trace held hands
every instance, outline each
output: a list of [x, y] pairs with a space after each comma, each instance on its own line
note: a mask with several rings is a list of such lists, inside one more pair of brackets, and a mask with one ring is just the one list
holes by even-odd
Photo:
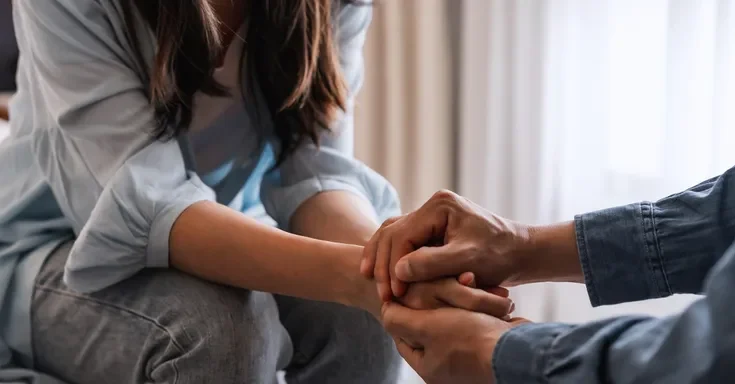
[[[451, 192], [439, 192], [417, 211], [387, 221], [375, 234], [364, 251], [361, 269], [363, 275], [376, 280], [380, 297], [384, 301], [381, 317], [386, 330], [393, 336], [399, 351], [410, 365], [429, 383], [494, 383], [492, 359], [497, 342], [507, 330], [529, 321], [522, 319], [510, 319], [508, 315], [514, 308], [504, 311], [500, 300], [507, 299], [507, 290], [500, 288], [488, 291], [474, 290], [487, 295], [497, 294], [495, 301], [481, 294], [483, 305], [468, 306], [469, 298], [461, 300], [451, 297], [470, 287], [454, 287], [450, 293], [449, 287], [458, 284], [457, 279], [448, 276], [459, 276], [459, 283], [467, 284], [471, 280], [481, 287], [519, 284], [522, 280], [524, 253], [530, 244], [530, 228], [504, 219]], [[411, 306], [412, 301], [426, 294], [415, 294], [422, 289], [416, 284], [444, 277], [445, 286], [433, 285], [434, 295], [441, 298], [438, 303], [447, 305], [420, 305]], [[475, 308], [487, 308], [480, 311]]]
[[[449, 306], [464, 309], [468, 311], [477, 312], [500, 318], [507, 318], [514, 309], [514, 304], [509, 298], [509, 293], [506, 289], [497, 287], [485, 290], [475, 288], [475, 279], [473, 274], [467, 273], [458, 278], [454, 277], [438, 279], [430, 282], [413, 283], [401, 298], [396, 298], [397, 302], [408, 308], [416, 310], [428, 310], [441, 308]], [[376, 295], [375, 286], [366, 293], [361, 295], [364, 299], [360, 306], [371, 312], [376, 318], [380, 319], [380, 314], [383, 301]]]
[[[518, 281], [520, 271], [521, 251], [529, 241], [529, 228], [494, 215], [466, 199], [451, 192], [442, 191], [436, 194], [417, 211], [386, 221], [375, 234], [365, 249], [360, 272], [366, 277], [376, 279], [381, 298], [385, 301], [404, 295], [408, 287], [407, 283], [425, 281], [448, 276], [457, 276], [465, 272], [475, 273], [478, 286], [516, 285]], [[439, 245], [434, 247], [426, 246], [431, 244]]]
[[417, 311], [394, 303], [384, 303], [382, 313], [383, 323], [387, 331], [393, 336], [400, 353], [413, 369], [429, 384], [459, 383], [480, 384], [494, 383], [495, 378], [492, 365], [494, 351], [500, 336], [512, 328], [529, 322], [524, 319], [513, 319], [505, 321], [484, 314], [453, 308], [443, 308], [432, 310]]

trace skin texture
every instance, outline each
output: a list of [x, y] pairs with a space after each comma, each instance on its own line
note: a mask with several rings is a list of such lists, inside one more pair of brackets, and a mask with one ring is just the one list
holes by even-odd
[[470, 201], [451, 192], [444, 191], [436, 194], [417, 211], [388, 221], [375, 233], [366, 247], [361, 264], [361, 272], [365, 277], [375, 278], [382, 299], [386, 301], [404, 294], [408, 283], [431, 280], [439, 277], [456, 276], [465, 272], [471, 272], [475, 274], [479, 286], [512, 286], [531, 282], [550, 281], [583, 282], [583, 276], [576, 246], [576, 240], [573, 222], [541, 227], [524, 226], [488, 212]]
[[492, 361], [493, 352], [499, 339], [505, 331], [528, 322], [524, 319], [501, 320], [484, 314], [453, 308], [443, 308], [432, 310], [413, 310], [395, 303], [385, 303], [381, 312], [384, 326], [394, 338], [399, 351], [412, 368], [429, 384], [457, 383], [470, 384], [486, 384], [495, 382]]
[[400, 304], [402, 298], [413, 289], [413, 284], [448, 276], [473, 276], [478, 286], [512, 286], [531, 282], [550, 281], [584, 282], [578, 253], [573, 222], [549, 226], [525, 226], [493, 214], [464, 198], [448, 191], [443, 191], [436, 194], [418, 210], [385, 222], [373, 236], [365, 249], [360, 269], [363, 276], [376, 279], [380, 296], [383, 301], [382, 320], [385, 327], [393, 337], [400, 352], [406, 360], [429, 384], [454, 383], [494, 383], [492, 359], [498, 341], [509, 329], [529, 322], [524, 319], [501, 318], [456, 308], [442, 308], [431, 310], [415, 310]]

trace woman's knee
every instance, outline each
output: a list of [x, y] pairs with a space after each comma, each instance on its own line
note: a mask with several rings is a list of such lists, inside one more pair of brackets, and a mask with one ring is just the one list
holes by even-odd
[[[272, 295], [229, 288], [209, 283], [175, 271], [146, 271], [106, 290], [83, 295], [67, 290], [59, 276], [40, 281], [36, 288], [33, 306], [33, 333], [36, 362], [41, 370], [72, 382], [83, 383], [107, 382], [111, 383], [154, 382], [202, 383], [246, 382], [259, 383], [274, 381], [277, 369], [284, 367], [290, 358], [291, 348], [289, 337], [279, 322], [278, 310]], [[59, 353], [66, 350], [74, 353]]]
[[284, 368], [291, 359], [292, 349], [288, 334], [279, 321], [278, 310], [272, 295], [260, 292], [239, 291], [234, 296], [225, 292], [214, 292], [202, 295], [191, 301], [179, 315], [184, 317], [177, 324], [172, 324], [177, 340], [185, 351], [173, 361], [179, 371], [186, 370], [193, 378], [205, 373], [200, 382], [233, 382], [266, 383], [275, 380], [277, 370]]
[[[292, 367], [305, 376], [320, 377], [320, 373], [313, 372], [314, 367], [322, 367], [329, 372], [329, 378], [341, 371], [353, 383], [361, 382], [370, 383], [393, 383], [397, 378], [400, 368], [401, 360], [393, 341], [378, 321], [365, 311], [336, 304], [310, 301], [278, 296], [277, 300], [281, 311], [281, 321], [290, 334], [294, 347], [294, 359]], [[361, 381], [355, 381], [358, 376]]]

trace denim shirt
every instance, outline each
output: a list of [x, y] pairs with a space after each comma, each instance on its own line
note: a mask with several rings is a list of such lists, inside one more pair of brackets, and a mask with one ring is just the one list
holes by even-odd
[[582, 215], [575, 218], [578, 247], [590, 301], [596, 306], [663, 297], [679, 293], [705, 294], [681, 314], [662, 318], [638, 316], [620, 317], [579, 325], [555, 324], [529, 324], [518, 327], [505, 334], [497, 344], [493, 361], [497, 383], [614, 383], [618, 384], [649, 383], [722, 383], [735, 381], [735, 223], [735, 167], [720, 176], [704, 182], [688, 190], [653, 203], [645, 202]]
[[[84, 292], [99, 290], [128, 278], [145, 268], [168, 267], [170, 229], [180, 213], [196, 202], [208, 200], [235, 207], [252, 216], [272, 218], [281, 227], [286, 229], [294, 211], [311, 196], [327, 190], [347, 191], [365, 199], [374, 209], [376, 222], [400, 212], [396, 192], [386, 180], [353, 157], [353, 98], [363, 82], [362, 50], [371, 15], [371, 7], [343, 4], [335, 0], [333, 18], [343, 75], [350, 92], [346, 110], [322, 138], [320, 147], [303, 145], [275, 171], [262, 177], [272, 160], [271, 149], [278, 150], [269, 110], [257, 93], [245, 99], [243, 112], [229, 117], [230, 123], [245, 131], [243, 149], [232, 164], [224, 164], [227, 174], [201, 178], [190, 165], [187, 137], [162, 142], [151, 137], [155, 122], [153, 109], [149, 102], [145, 78], [155, 53], [155, 37], [139, 16], [134, 19], [138, 41], [133, 42], [125, 22], [122, 0], [14, 0], [13, 7], [15, 28], [20, 48], [18, 90], [11, 104], [11, 135], [0, 145], [0, 383], [52, 379], [12, 366], [32, 366], [29, 312], [35, 277], [46, 256], [61, 242], [76, 238], [65, 267], [64, 280], [71, 289]], [[258, 85], [243, 65], [242, 79]], [[143, 63], [134, 52], [135, 45], [142, 49]]]

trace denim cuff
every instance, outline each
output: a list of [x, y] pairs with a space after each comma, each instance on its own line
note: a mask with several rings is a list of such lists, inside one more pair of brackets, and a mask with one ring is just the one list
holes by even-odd
[[576, 235], [580, 259], [590, 300], [593, 306], [608, 305], [668, 296], [672, 293], [668, 286], [660, 248], [654, 225], [654, 206], [650, 203], [638, 203], [575, 216]]
[[564, 324], [546, 323], [533, 323], [522, 325], [514, 328], [505, 333], [499, 340], [495, 348], [492, 364], [495, 376], [496, 383], [501, 384], [532, 383], [543, 384], [549, 382], [546, 373], [550, 352], [557, 337], [572, 326]]

